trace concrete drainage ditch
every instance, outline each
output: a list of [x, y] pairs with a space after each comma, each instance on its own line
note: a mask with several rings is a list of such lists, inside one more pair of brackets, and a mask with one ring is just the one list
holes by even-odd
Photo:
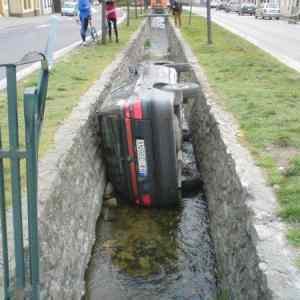
[[[267, 187], [262, 176], [246, 150], [237, 143], [235, 122], [213, 102], [213, 95], [195, 58], [176, 30], [167, 22], [166, 31], [169, 55], [177, 62], [187, 62], [192, 66], [191, 79], [201, 85], [200, 98], [186, 105], [186, 119], [190, 127], [197, 165], [201, 171], [206, 201], [200, 193], [188, 200], [183, 198], [181, 209], [168, 211], [148, 211], [125, 207], [116, 208], [117, 219], [106, 222], [100, 219], [97, 227], [101, 233], [97, 240], [89, 268], [86, 272], [94, 244], [96, 223], [101, 211], [103, 194], [106, 184], [105, 169], [100, 150], [101, 144], [97, 111], [114, 87], [111, 82], [126, 82], [130, 77], [129, 67], [138, 63], [149, 57], [149, 40], [151, 46], [151, 36], [155, 36], [155, 49], [157, 50], [157, 37], [146, 20], [129, 45], [83, 98], [68, 120], [58, 131], [56, 137], [56, 148], [43, 159], [40, 168], [40, 228], [42, 263], [42, 277], [44, 296], [48, 299], [79, 299], [85, 294], [92, 299], [125, 299], [213, 299], [217, 296], [215, 274], [219, 291], [225, 299], [272, 299], [293, 300], [300, 299], [300, 273], [293, 264], [295, 253], [286, 244], [284, 236], [285, 228], [276, 217], [276, 202], [271, 189]], [[143, 240], [140, 234], [144, 229], [143, 224], [148, 224], [149, 240]], [[215, 267], [212, 245], [214, 244], [216, 263]], [[212, 241], [208, 233], [208, 218]], [[115, 294], [110, 297], [111, 289], [115, 289]], [[133, 222], [138, 226], [131, 231]], [[157, 250], [162, 247], [163, 253]]]

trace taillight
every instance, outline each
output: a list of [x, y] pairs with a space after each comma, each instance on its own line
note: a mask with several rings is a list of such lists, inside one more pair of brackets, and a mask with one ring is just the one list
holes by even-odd
[[143, 117], [142, 104], [141, 99], [137, 97], [133, 103], [132, 106], [132, 117], [135, 119], [141, 120]]
[[150, 195], [148, 194], [146, 194], [142, 196], [142, 201], [144, 206], [150, 206], [152, 202], [152, 199]]

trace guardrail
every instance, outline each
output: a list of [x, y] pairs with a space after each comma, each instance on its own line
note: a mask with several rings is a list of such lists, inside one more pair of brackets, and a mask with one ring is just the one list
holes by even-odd
[[[49, 75], [50, 69], [53, 63], [53, 47], [58, 21], [56, 17], [52, 17], [49, 35], [45, 53], [31, 52], [24, 56], [19, 62], [0, 65], [0, 67], [6, 68], [7, 88], [7, 102], [8, 138], [9, 144], [8, 149], [3, 148], [2, 141], [2, 131], [0, 127], [0, 207], [1, 229], [2, 255], [3, 266], [4, 296], [4, 300], [19, 299], [30, 299], [35, 300], [40, 299], [40, 284], [39, 253], [37, 191], [38, 191], [38, 154], [39, 138], [44, 117]], [[19, 127], [17, 89], [17, 68], [22, 65], [35, 63], [41, 61], [41, 72], [38, 84], [33, 87], [25, 89], [23, 98], [25, 130], [25, 149], [20, 147], [19, 138]], [[26, 162], [27, 211], [28, 217], [28, 256], [24, 244], [24, 223], [27, 221], [22, 218], [22, 186], [20, 168], [20, 162], [23, 158]], [[10, 237], [8, 233], [7, 218], [7, 211], [5, 179], [6, 176], [10, 176], [10, 179], [13, 220], [13, 235], [14, 253], [9, 253], [9, 241]], [[10, 174], [5, 174], [4, 167], [4, 158], [10, 162]], [[15, 263], [15, 270], [13, 273], [9, 263], [11, 254]], [[28, 257], [28, 264], [25, 257]]]

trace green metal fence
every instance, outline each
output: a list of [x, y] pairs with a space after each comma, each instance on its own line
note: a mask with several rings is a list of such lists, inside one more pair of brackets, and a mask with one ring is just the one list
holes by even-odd
[[[45, 53], [32, 52], [26, 55], [22, 60], [17, 63], [0, 65], [0, 67], [6, 68], [7, 92], [7, 117], [8, 139], [8, 147], [4, 147], [2, 140], [2, 129], [0, 126], [0, 207], [1, 229], [2, 259], [3, 274], [4, 296], [4, 300], [21, 299], [40, 299], [39, 241], [38, 234], [38, 209], [37, 205], [38, 179], [38, 152], [39, 138], [44, 114], [48, 83], [49, 73], [49, 67], [52, 63], [52, 53], [55, 33], [57, 25], [57, 18], [52, 17], [50, 31], [47, 45]], [[23, 98], [25, 130], [25, 147], [20, 147], [20, 138], [17, 91], [17, 68], [22, 65], [35, 63], [41, 60], [41, 74], [37, 86], [25, 89]], [[11, 206], [13, 218], [12, 222], [13, 226], [13, 241], [9, 240], [7, 217], [7, 199], [6, 185], [8, 180], [4, 181], [7, 175], [10, 180]], [[22, 187], [26, 184], [27, 198], [27, 220], [23, 220], [22, 211]], [[25, 160], [26, 172], [26, 183], [21, 183], [21, 176], [20, 172], [21, 160]], [[25, 233], [28, 238], [28, 251], [24, 248], [24, 223], [28, 222], [28, 232]], [[10, 169], [10, 175], [4, 169], [4, 160], [9, 161]], [[10, 262], [11, 257], [13, 257], [15, 267], [12, 273]], [[9, 242], [13, 243], [14, 253], [9, 253]]]

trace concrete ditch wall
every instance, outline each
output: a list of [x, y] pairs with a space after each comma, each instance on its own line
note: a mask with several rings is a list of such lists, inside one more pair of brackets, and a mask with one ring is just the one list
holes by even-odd
[[128, 66], [136, 63], [143, 57], [145, 40], [148, 28], [145, 24], [133, 38], [130, 44], [105, 71], [101, 77], [81, 99], [78, 105], [64, 124], [57, 132], [55, 138], [55, 148], [40, 162], [39, 171], [39, 220], [40, 226], [39, 230], [41, 242], [41, 269], [43, 299], [80, 299], [84, 291], [84, 276], [94, 242], [96, 222], [101, 210], [102, 197], [106, 182], [104, 165], [100, 153], [100, 147], [99, 130], [96, 116], [96, 112], [112, 88], [112, 82], [122, 82], [129, 78]]
[[286, 226], [276, 217], [277, 207], [277, 201], [271, 188], [267, 186], [265, 179], [246, 149], [238, 143], [238, 127], [231, 115], [221, 109], [216, 103], [216, 97], [208, 85], [207, 79], [191, 50], [184, 42], [178, 30], [170, 28], [169, 36], [171, 40], [172, 55], [179, 61], [189, 62], [193, 67], [192, 78], [201, 84], [200, 98], [189, 106], [189, 114], [187, 114], [192, 132], [195, 153], [199, 168], [202, 175], [208, 201], [211, 232], [215, 245], [217, 259], [218, 277], [220, 287], [227, 299], [250, 300], [278, 299], [285, 300], [293, 300], [300, 299], [300, 272], [295, 266], [296, 250], [289, 247], [286, 240]]

